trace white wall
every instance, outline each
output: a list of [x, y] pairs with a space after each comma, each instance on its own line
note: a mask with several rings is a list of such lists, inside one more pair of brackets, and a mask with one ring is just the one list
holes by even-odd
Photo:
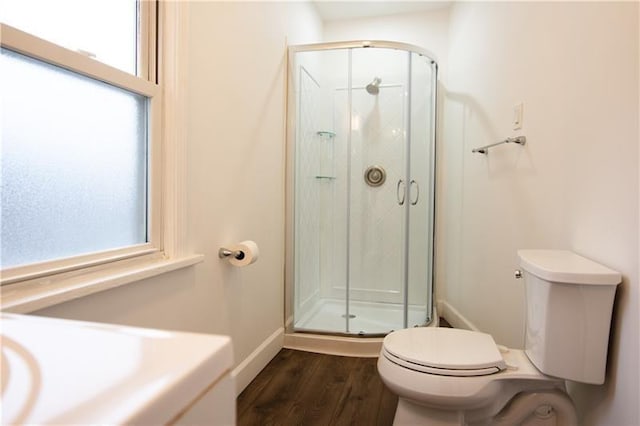
[[[639, 424], [638, 363], [638, 5], [633, 3], [459, 3], [452, 8], [450, 26], [448, 10], [326, 24], [326, 39], [385, 39], [421, 45], [435, 53], [446, 76], [444, 128], [440, 142], [440, 160], [438, 290], [442, 296], [501, 343], [522, 346], [523, 306], [522, 284], [511, 279], [516, 263], [515, 249], [526, 247], [570, 248], [622, 272], [625, 279], [618, 292], [607, 381], [604, 386], [577, 386], [571, 390], [585, 424], [612, 425]], [[322, 29], [311, 8], [300, 3], [196, 3], [191, 4], [189, 135], [189, 246], [207, 256], [204, 264], [50, 308], [38, 314], [163, 328], [229, 334], [233, 339], [237, 364], [282, 325], [284, 242], [284, 36], [291, 44], [317, 41]], [[230, 269], [215, 257], [219, 245], [251, 237], [261, 245], [262, 257], [254, 266], [240, 270]], [[510, 134], [511, 107], [517, 101], [525, 101], [524, 129], [530, 143], [526, 147], [502, 146], [486, 157], [469, 153], [473, 146], [494, 142]], [[239, 168], [250, 172], [234, 174]]]
[[[570, 390], [582, 417], [581, 424], [622, 425], [639, 424], [638, 279], [638, 3], [456, 3], [451, 12], [447, 82], [444, 94], [444, 130], [441, 140], [437, 284], [440, 296], [480, 329], [492, 334], [499, 343], [517, 347], [523, 346], [524, 298], [522, 281], [513, 280], [513, 270], [517, 268], [517, 248], [566, 248], [621, 271], [625, 279], [618, 290], [609, 356], [607, 383], [602, 386], [573, 385]], [[528, 146], [500, 146], [485, 156], [470, 153], [472, 148], [519, 134], [527, 136]], [[520, 131], [511, 130], [512, 105], [524, 101], [524, 128]]]
[[[325, 22], [323, 40], [328, 41], [369, 40], [377, 40], [392, 41], [412, 44], [423, 48], [434, 54], [442, 72], [446, 69], [448, 42], [449, 8], [443, 8], [430, 11], [407, 14], [402, 14], [379, 17], [331, 21]], [[367, 3], [363, 2], [361, 6], [367, 8]]]
[[[227, 334], [233, 338], [236, 365], [245, 359], [266, 339], [283, 326], [284, 277], [284, 193], [285, 58], [287, 44], [308, 43], [319, 40], [322, 27], [313, 7], [305, 3], [191, 2], [189, 19], [188, 151], [187, 155], [188, 175], [188, 247], [192, 252], [205, 254], [205, 261], [193, 267], [49, 308], [36, 314], [178, 330]], [[261, 248], [259, 262], [242, 269], [235, 269], [217, 258], [219, 246], [253, 238]]]

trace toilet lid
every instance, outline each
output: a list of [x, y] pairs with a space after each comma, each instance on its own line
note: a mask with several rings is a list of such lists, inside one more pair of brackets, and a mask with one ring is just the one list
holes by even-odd
[[404, 367], [423, 372], [434, 374], [452, 376], [473, 376], [493, 374], [505, 369], [506, 364], [492, 336], [484, 333], [459, 329], [432, 327], [418, 327], [395, 331], [386, 336], [383, 342], [383, 354], [391, 361]]

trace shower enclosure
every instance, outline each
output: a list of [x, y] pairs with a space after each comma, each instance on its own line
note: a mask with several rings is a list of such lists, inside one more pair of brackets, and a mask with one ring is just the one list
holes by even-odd
[[381, 335], [396, 329], [428, 324], [432, 319], [432, 291], [436, 85], [437, 64], [429, 53], [415, 46], [390, 42], [362, 41], [295, 46], [289, 48], [287, 216], [287, 330], [353, 335]]

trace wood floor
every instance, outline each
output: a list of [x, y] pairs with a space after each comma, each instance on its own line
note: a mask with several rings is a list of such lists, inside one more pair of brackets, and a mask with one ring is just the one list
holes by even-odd
[[[237, 401], [237, 424], [241, 426], [265, 425], [368, 425], [392, 425], [398, 399], [382, 384], [377, 371], [377, 358], [360, 358], [335, 356], [283, 349], [278, 354], [240, 395]], [[440, 318], [440, 327], [452, 327], [444, 318]]]
[[237, 425], [392, 425], [398, 398], [390, 392], [380, 380], [376, 366], [377, 358], [362, 358], [335, 356], [286, 349], [282, 349], [278, 354], [242, 393], [237, 399]]

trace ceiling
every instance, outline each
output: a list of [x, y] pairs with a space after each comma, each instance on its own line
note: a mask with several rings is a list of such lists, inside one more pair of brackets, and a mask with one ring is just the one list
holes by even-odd
[[323, 21], [328, 21], [363, 18], [397, 14], [428, 11], [448, 7], [453, 2], [449, 1], [431, 1], [427, 0], [417, 1], [387, 0], [380, 1], [353, 1], [315, 0], [313, 2], [319, 15]]

